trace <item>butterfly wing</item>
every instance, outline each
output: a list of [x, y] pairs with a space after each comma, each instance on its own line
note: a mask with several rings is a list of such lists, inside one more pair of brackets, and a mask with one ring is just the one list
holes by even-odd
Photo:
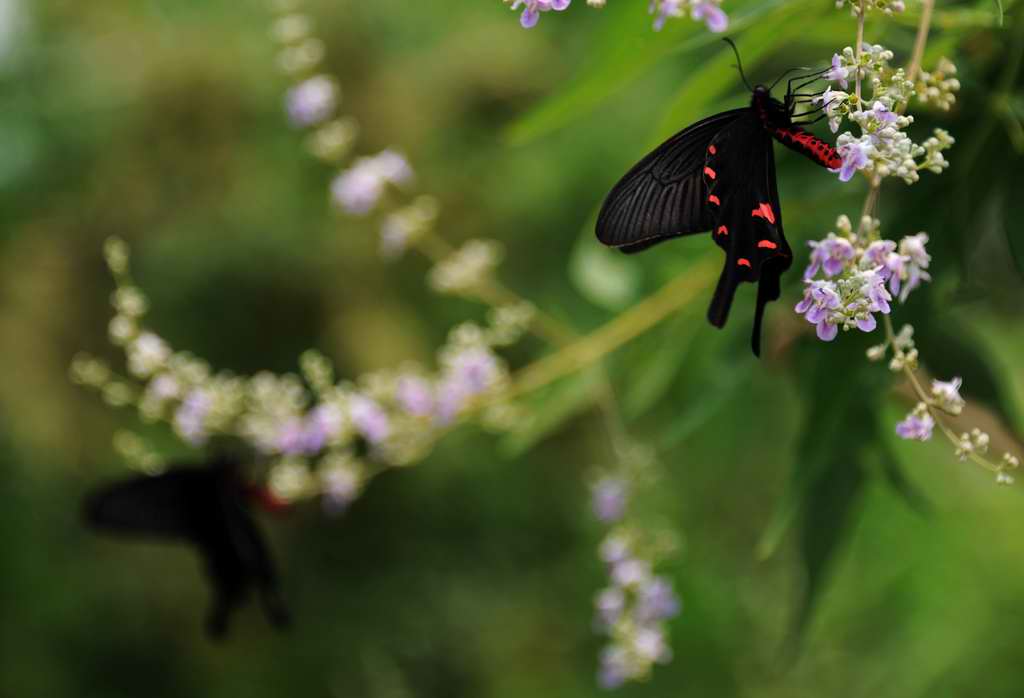
[[176, 467], [156, 476], [140, 476], [104, 487], [87, 496], [84, 509], [86, 522], [92, 527], [106, 532], [186, 542], [194, 546], [203, 559], [214, 596], [213, 604], [207, 619], [207, 629], [210, 636], [219, 637], [226, 633], [230, 614], [241, 603], [253, 584], [258, 586], [268, 618], [273, 625], [279, 627], [287, 624], [288, 614], [277, 588], [277, 580], [272, 561], [262, 536], [246, 505], [243, 491], [233, 463], [216, 462], [202, 468]]
[[696, 123], [673, 136], [637, 163], [614, 187], [604, 201], [596, 225], [597, 238], [603, 243], [629, 253], [638, 252], [660, 242], [679, 236], [710, 230], [712, 222], [706, 205], [706, 188], [703, 172], [708, 145], [721, 130], [751, 111], [748, 107], [720, 113]]
[[213, 487], [216, 483], [207, 471], [195, 469], [173, 469], [156, 476], [139, 476], [99, 488], [85, 497], [84, 514], [87, 524], [94, 528], [112, 533], [195, 542], [201, 535], [196, 508], [199, 503], [195, 497], [209, 487]]
[[758, 282], [752, 343], [754, 354], [759, 355], [762, 319], [765, 305], [780, 296], [780, 276], [792, 263], [792, 253], [784, 236], [781, 211], [777, 187], [771, 135], [766, 131], [755, 112], [751, 111], [718, 132], [711, 142], [704, 171], [708, 193], [707, 204], [713, 218], [712, 237], [726, 253], [726, 260], [708, 312], [708, 321], [719, 327], [725, 325], [736, 289], [741, 282]]

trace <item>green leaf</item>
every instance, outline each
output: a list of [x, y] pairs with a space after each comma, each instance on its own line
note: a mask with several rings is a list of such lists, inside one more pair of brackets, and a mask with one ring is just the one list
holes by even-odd
[[[664, 113], [657, 132], [658, 140], [705, 115], [707, 108], [722, 96], [734, 90], [738, 77], [734, 80], [729, 76], [734, 75], [735, 56], [731, 48], [724, 44], [713, 57], [702, 61], [680, 88]], [[808, 23], [815, 21], [815, 35], [819, 32], [816, 18], [823, 13], [825, 6], [819, 3], [791, 2], [771, 9], [736, 40], [748, 79], [755, 81], [753, 73], [760, 61], [785, 42], [805, 34]]]
[[877, 403], [888, 379], [885, 373], [863, 359], [865, 340], [855, 333], [845, 333], [838, 341], [826, 348], [817, 342], [807, 342], [802, 348], [799, 364], [804, 385], [801, 392], [809, 398], [803, 435], [788, 488], [758, 547], [761, 558], [773, 553], [790, 524], [800, 521], [800, 552], [807, 574], [807, 585], [791, 630], [791, 642], [797, 647], [828, 577], [829, 569], [851, 523], [866, 480], [865, 460], [870, 448], [881, 439]]
[[694, 317], [693, 313], [680, 313], [654, 336], [658, 343], [654, 349], [645, 353], [641, 361], [632, 361], [631, 370], [626, 375], [623, 402], [623, 410], [628, 418], [635, 418], [646, 412], [668, 392], [687, 359], [688, 351], [697, 330], [704, 328], [703, 318]]
[[726, 366], [714, 365], [721, 360], [714, 356], [711, 361], [706, 361], [691, 366], [690, 375], [700, 377], [697, 383], [686, 388], [687, 394], [701, 397], [689, 401], [686, 408], [675, 416], [670, 427], [660, 440], [659, 449], [663, 451], [671, 451], [714, 418], [736, 395], [743, 386], [749, 385], [752, 372], [759, 364], [754, 361], [744, 361]]
[[596, 305], [609, 310], [616, 311], [623, 309], [637, 299], [642, 279], [642, 273], [636, 262], [619, 251], [598, 244], [589, 228], [576, 244], [569, 261], [569, 276], [574, 285], [585, 298]]
[[838, 550], [847, 537], [849, 528], [856, 518], [857, 508], [866, 481], [862, 465], [858, 462], [859, 454], [845, 454], [839, 451], [822, 468], [819, 476], [807, 490], [803, 511], [800, 550], [806, 574], [806, 587], [795, 619], [790, 638], [794, 645], [798, 645], [828, 578]]
[[[509, 144], [521, 145], [537, 139], [588, 115], [605, 101], [643, 76], [660, 61], [671, 56], [678, 57], [719, 41], [719, 37], [709, 32], [699, 23], [688, 21], [668, 22], [660, 33], [652, 31], [650, 15], [637, 11], [637, 3], [610, 3], [603, 11], [603, 32], [595, 38], [590, 54], [597, 57], [571, 84], [524, 115], [505, 130], [504, 137]], [[758, 22], [766, 13], [783, 4], [784, 0], [772, 0], [756, 5], [732, 20], [730, 29], [733, 33]]]
[[561, 427], [565, 422], [588, 409], [595, 403], [597, 391], [603, 378], [598, 367], [565, 378], [544, 389], [537, 391], [522, 401], [530, 418], [522, 420], [521, 424], [501, 439], [499, 449], [503, 456], [513, 458], [522, 455]]

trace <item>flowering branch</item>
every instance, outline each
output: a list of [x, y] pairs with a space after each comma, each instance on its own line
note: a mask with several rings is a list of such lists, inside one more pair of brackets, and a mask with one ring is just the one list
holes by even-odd
[[[926, 169], [938, 174], [949, 165], [941, 153], [953, 144], [952, 136], [940, 129], [918, 147], [901, 131], [914, 122], [912, 117], [904, 116], [912, 96], [948, 110], [959, 87], [955, 66], [944, 58], [931, 74], [920, 70], [935, 0], [924, 0], [913, 49], [906, 68], [893, 70], [887, 65], [893, 54], [880, 46], [863, 45], [864, 23], [869, 6], [867, 0], [860, 0], [851, 7], [857, 18], [856, 48], [834, 56], [827, 79], [844, 87], [851, 74], [855, 82], [854, 96], [827, 88], [820, 98], [834, 132], [844, 117], [860, 126], [863, 134], [859, 139], [847, 132], [839, 136], [839, 153], [844, 157], [839, 179], [847, 182], [856, 170], [864, 170], [870, 183], [856, 231], [844, 215], [837, 222], [838, 235], [832, 232], [822, 241], [812, 243], [811, 263], [805, 274], [807, 285], [803, 299], [795, 309], [816, 325], [819, 338], [831, 342], [840, 327], [870, 332], [878, 326], [874, 314], [881, 313], [886, 342], [868, 349], [868, 359], [878, 362], [892, 352], [890, 369], [904, 374], [919, 402], [895, 430], [905, 439], [929, 440], [936, 423], [955, 448], [959, 460], [969, 460], [996, 474], [997, 482], [1007, 484], [1014, 480], [1009, 473], [1020, 465], [1017, 457], [1007, 452], [998, 463], [985, 458], [990, 436], [976, 428], [959, 436], [942, 420], [942, 415], [959, 415], [965, 404], [959, 393], [962, 380], [934, 381], [927, 392], [915, 373], [919, 360], [911, 325], [894, 332], [889, 301], [896, 295], [902, 303], [919, 284], [930, 280], [927, 270], [931, 259], [924, 249], [929, 237], [925, 233], [904, 237], [899, 245], [879, 235], [880, 222], [874, 217], [883, 178], [894, 174], [910, 184], [918, 180], [918, 170]], [[902, 3], [872, 0], [873, 8], [889, 14], [903, 10]], [[861, 93], [861, 77], [871, 78], [873, 105], [868, 111]]]
[[[668, 19], [684, 17], [688, 14], [695, 21], [704, 21], [709, 30], [717, 33], [724, 32], [728, 26], [728, 17], [720, 7], [722, 0], [650, 0], [647, 11], [655, 17], [653, 27], [655, 31], [660, 31]], [[520, 23], [523, 28], [532, 28], [537, 24], [541, 13], [552, 11], [565, 11], [570, 5], [572, 0], [502, 0], [514, 10], [521, 8]], [[603, 8], [606, 4], [606, 0], [587, 0], [587, 5], [594, 8]]]

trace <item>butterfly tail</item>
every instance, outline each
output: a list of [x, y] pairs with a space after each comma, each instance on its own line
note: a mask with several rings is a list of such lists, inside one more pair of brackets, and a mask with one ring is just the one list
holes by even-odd
[[709, 308], [707, 317], [710, 323], [720, 329], [725, 325], [739, 281], [731, 266], [727, 264], [721, 274]]
[[762, 329], [762, 324], [765, 307], [768, 303], [779, 299], [781, 295], [781, 274], [789, 267], [788, 258], [774, 258], [778, 259], [787, 259], [787, 262], [775, 262], [771, 260], [763, 265], [759, 282], [752, 336], [752, 349], [755, 356], [760, 356], [760, 348]]

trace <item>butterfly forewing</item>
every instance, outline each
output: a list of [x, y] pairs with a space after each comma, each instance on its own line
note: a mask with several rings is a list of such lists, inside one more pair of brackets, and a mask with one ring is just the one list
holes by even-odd
[[722, 128], [750, 110], [737, 109], [720, 113], [697, 123], [671, 137], [639, 162], [618, 182], [606, 198], [599, 215], [596, 228], [599, 240], [605, 244], [619, 248], [626, 252], [636, 252], [673, 237], [706, 231], [711, 223], [705, 203], [706, 190], [702, 173], [708, 144]]

